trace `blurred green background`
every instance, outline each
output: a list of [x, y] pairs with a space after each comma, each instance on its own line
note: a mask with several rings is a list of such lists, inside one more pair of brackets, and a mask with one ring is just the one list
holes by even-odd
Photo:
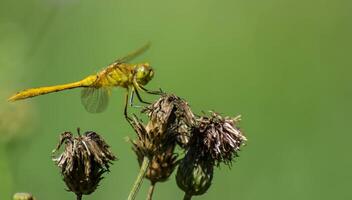
[[[57, 143], [59, 134], [64, 131], [74, 131], [78, 126], [83, 130], [94, 130], [103, 135], [119, 158], [97, 191], [83, 199], [126, 199], [137, 173], [138, 165], [130, 144], [125, 140], [125, 136], [134, 137], [134, 133], [122, 116], [124, 90], [115, 88], [108, 110], [101, 114], [91, 114], [86, 112], [80, 102], [80, 89], [42, 96], [25, 101], [9, 104], [5, 99], [15, 92], [24, 88], [71, 82], [98, 71], [115, 59], [135, 49], [148, 41], [152, 41], [152, 48], [133, 62], [150, 61], [157, 74], [147, 87], [153, 89], [161, 87], [168, 92], [174, 93], [188, 100], [193, 110], [197, 112], [212, 110], [231, 116], [242, 114], [241, 126], [249, 140], [231, 169], [225, 166], [216, 170], [212, 186], [206, 195], [193, 199], [239, 199], [243, 200], [264, 199], [308, 200], [317, 199], [352, 199], [351, 186], [352, 182], [351, 133], [352, 92], [351, 88], [352, 62], [352, 1], [302, 0], [231, 1], [191, 0], [168, 1], [158, 0], [106, 0], [102, 1], [84, 0], [30, 0], [22, 1], [0, 0], [0, 103], [0, 199], [11, 199], [13, 192], [24, 191], [31, 192], [40, 200], [74, 199], [74, 195], [66, 191], [58, 169], [51, 160], [51, 151]], [[173, 175], [168, 182], [157, 185], [155, 199], [182, 199], [183, 193], [177, 188]], [[145, 199], [148, 184], [146, 180], [137, 199]], [[143, 95], [146, 99], [153, 100], [155, 96]]]

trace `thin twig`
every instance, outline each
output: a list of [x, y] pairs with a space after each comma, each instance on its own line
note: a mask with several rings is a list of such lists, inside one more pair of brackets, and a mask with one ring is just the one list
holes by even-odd
[[147, 200], [152, 200], [152, 198], [154, 191], [155, 186], [155, 182], [151, 182], [151, 184], [149, 188], [147, 196]]
[[192, 199], [192, 195], [191, 195], [187, 193], [185, 193], [183, 200], [191, 200]]
[[139, 173], [131, 191], [130, 192], [129, 197], [128, 195], [128, 200], [134, 200], [139, 190], [144, 178], [150, 163], [150, 159], [145, 156], [143, 159], [142, 165], [141, 165]]

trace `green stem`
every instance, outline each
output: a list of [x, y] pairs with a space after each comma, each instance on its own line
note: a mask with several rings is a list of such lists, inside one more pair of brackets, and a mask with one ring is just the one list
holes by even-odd
[[143, 159], [142, 165], [141, 165], [139, 173], [131, 191], [130, 192], [129, 197], [128, 195], [128, 200], [134, 200], [139, 190], [144, 178], [150, 163], [150, 159], [145, 156]]
[[149, 188], [149, 190], [147, 196], [147, 200], [152, 200], [153, 192], [154, 194], [155, 183], [153, 182], [151, 182], [151, 184]]
[[191, 200], [192, 199], [192, 195], [191, 195], [187, 193], [185, 193], [183, 200]]

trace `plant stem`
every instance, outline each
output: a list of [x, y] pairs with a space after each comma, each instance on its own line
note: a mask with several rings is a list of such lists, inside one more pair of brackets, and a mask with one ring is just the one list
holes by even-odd
[[185, 193], [183, 200], [191, 200], [192, 199], [192, 195], [191, 195], [187, 193]]
[[76, 197], [77, 200], [82, 200], [82, 194], [76, 194], [77, 199]]
[[128, 200], [134, 200], [138, 192], [143, 181], [145, 175], [149, 166], [150, 162], [149, 158], [146, 157], [146, 155], [143, 159], [142, 165], [141, 165], [139, 173], [131, 191], [130, 192], [129, 197], [128, 195]]
[[152, 198], [155, 186], [155, 182], [151, 182], [151, 184], [149, 188], [149, 190], [147, 196], [147, 200], [152, 200]]

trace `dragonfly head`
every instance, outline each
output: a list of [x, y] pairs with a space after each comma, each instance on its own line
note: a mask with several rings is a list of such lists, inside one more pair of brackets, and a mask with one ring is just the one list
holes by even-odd
[[135, 72], [134, 72], [136, 80], [139, 84], [144, 85], [145, 85], [153, 78], [154, 74], [153, 70], [150, 65], [149, 63], [143, 63], [141, 64], [137, 64], [135, 68]]

